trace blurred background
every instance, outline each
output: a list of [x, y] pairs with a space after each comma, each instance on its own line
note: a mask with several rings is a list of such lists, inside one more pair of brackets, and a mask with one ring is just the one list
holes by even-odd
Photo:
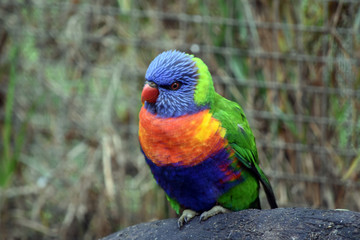
[[[101, 237], [133, 224], [176, 216], [169, 207], [163, 192], [156, 184], [140, 152], [137, 134], [141, 92], [147, 67], [153, 58], [164, 50], [176, 49], [193, 54], [203, 59], [211, 71], [217, 91], [226, 97], [237, 102], [244, 108], [255, 135], [262, 167], [272, 183], [280, 207], [307, 207], [325, 209], [344, 208], [355, 211], [360, 211], [360, 89], [360, 2], [356, 0], [294, 0], [229, 0], [225, 1], [105, 0], [82, 1], [78, 0], [1, 0], [0, 5], [0, 176], [0, 239], [92, 239]], [[268, 208], [263, 192], [261, 192], [262, 206]]]

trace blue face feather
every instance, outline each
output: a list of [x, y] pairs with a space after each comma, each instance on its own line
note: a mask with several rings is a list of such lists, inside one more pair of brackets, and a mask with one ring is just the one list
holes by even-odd
[[[197, 71], [198, 69], [192, 59], [192, 56], [175, 50], [164, 52], [157, 56], [150, 64], [147, 70], [145, 77], [147, 81], [155, 83], [157, 86], [159, 91], [159, 95], [155, 103], [150, 103], [146, 101], [144, 106], [149, 111], [162, 117], [176, 117], [197, 112], [205, 108], [203, 107], [197, 106], [194, 101], [194, 92], [197, 82], [198, 75]], [[177, 87], [176, 91], [173, 87]]]

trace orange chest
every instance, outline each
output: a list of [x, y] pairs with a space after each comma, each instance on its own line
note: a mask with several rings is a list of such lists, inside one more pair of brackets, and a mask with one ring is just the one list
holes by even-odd
[[142, 149], [145, 155], [158, 166], [169, 165], [178, 165], [193, 166], [200, 163], [227, 146], [227, 142], [225, 138], [225, 129], [221, 127], [221, 123], [217, 119], [213, 118], [209, 110], [204, 110], [200, 112], [175, 118], [162, 118], [152, 114], [142, 107], [139, 116], [139, 138]]

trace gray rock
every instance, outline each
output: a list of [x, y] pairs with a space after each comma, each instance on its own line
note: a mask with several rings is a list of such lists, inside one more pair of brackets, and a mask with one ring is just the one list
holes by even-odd
[[159, 240], [186, 239], [244, 239], [294, 239], [354, 239], [360, 239], [360, 213], [356, 212], [339, 210], [317, 210], [305, 208], [279, 208], [268, 210], [258, 210], [252, 209], [224, 214], [220, 214], [200, 223], [197, 216], [179, 230], [177, 226], [177, 219], [168, 219], [134, 225], [101, 239], [102, 240], [139, 239]]

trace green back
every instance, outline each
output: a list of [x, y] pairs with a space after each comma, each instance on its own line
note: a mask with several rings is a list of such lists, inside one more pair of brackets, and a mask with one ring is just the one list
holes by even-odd
[[[254, 201], [258, 202], [258, 179], [262, 184], [271, 208], [277, 208], [275, 197], [269, 181], [259, 166], [258, 154], [254, 137], [242, 108], [236, 103], [226, 99], [216, 93], [215, 93], [213, 102], [211, 100], [211, 111], [214, 118], [218, 119], [221, 123], [222, 127], [226, 129], [226, 133], [225, 137], [234, 150], [238, 160], [244, 165], [250, 174], [244, 177], [248, 178], [239, 185], [235, 187], [234, 193], [237, 194], [234, 196], [246, 203], [238, 203], [239, 208], [244, 209], [239, 206], [241, 206], [248, 203], [250, 208]], [[231, 191], [223, 195], [224, 198], [234, 199], [233, 191]], [[242, 195], [244, 190], [248, 196], [245, 200]], [[252, 198], [256, 195], [256, 199]], [[256, 188], [256, 193], [253, 192]]]
[[[220, 121], [222, 125], [222, 127], [226, 129], [226, 133], [225, 137], [234, 150], [238, 160], [245, 166], [250, 174], [246, 176], [247, 180], [230, 191], [222, 197], [233, 199], [233, 193], [237, 193], [238, 197], [246, 191], [247, 195], [253, 197], [248, 197], [247, 201], [251, 206], [250, 202], [254, 200], [255, 195], [257, 203], [258, 201], [258, 179], [262, 183], [271, 207], [276, 208], [277, 206], [272, 188], [267, 178], [259, 166], [258, 154], [254, 137], [242, 108], [236, 103], [226, 99], [215, 92], [211, 75], [205, 63], [201, 59], [193, 57], [194, 62], [195, 61], [198, 68], [199, 77], [194, 96], [195, 103], [199, 105], [209, 105], [214, 118]], [[245, 189], [250, 189], [250, 191]]]

